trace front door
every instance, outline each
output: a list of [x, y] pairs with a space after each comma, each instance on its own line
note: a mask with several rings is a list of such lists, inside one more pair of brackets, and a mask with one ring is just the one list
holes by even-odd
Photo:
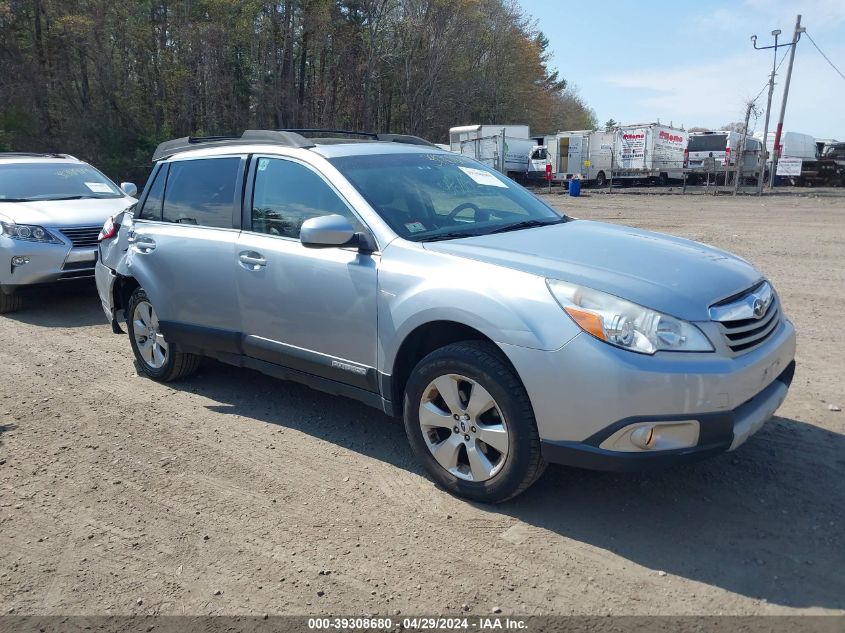
[[247, 356], [376, 392], [377, 308], [377, 268], [379, 256], [360, 252], [355, 248], [308, 249], [299, 242], [300, 226], [309, 218], [332, 214], [344, 215], [363, 230], [363, 225], [347, 204], [322, 176], [306, 164], [290, 159], [258, 156], [251, 163], [243, 231], [238, 239], [236, 257], [239, 302], [242, 315], [244, 352]]

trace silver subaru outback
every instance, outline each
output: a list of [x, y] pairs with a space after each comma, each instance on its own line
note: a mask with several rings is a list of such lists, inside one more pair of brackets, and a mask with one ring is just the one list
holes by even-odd
[[311, 138], [285, 131], [248, 131], [238, 138], [183, 138], [162, 144], [154, 154], [155, 167], [135, 208], [110, 220], [103, 230], [96, 276], [101, 302], [116, 332], [125, 317], [130, 343], [142, 373], [164, 382], [188, 376], [206, 356], [359, 400], [403, 419], [411, 447], [431, 477], [449, 491], [480, 501], [497, 502], [517, 496], [537, 479], [548, 461], [602, 470], [624, 471], [689, 461], [736, 449], [771, 417], [784, 399], [794, 373], [795, 332], [767, 278], [745, 260], [709, 246], [631, 228], [563, 217], [522, 187], [476, 161], [441, 150], [413, 137]]

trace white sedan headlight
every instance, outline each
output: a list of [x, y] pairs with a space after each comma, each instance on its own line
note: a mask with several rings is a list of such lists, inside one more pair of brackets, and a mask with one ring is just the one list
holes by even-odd
[[601, 340], [624, 349], [645, 354], [653, 354], [658, 351], [709, 352], [715, 350], [707, 337], [693, 324], [632, 303], [612, 295], [581, 286], [557, 280], [547, 279], [547, 284], [554, 298], [581, 329]]

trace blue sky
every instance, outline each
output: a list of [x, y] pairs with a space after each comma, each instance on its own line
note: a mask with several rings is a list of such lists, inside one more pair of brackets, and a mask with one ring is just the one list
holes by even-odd
[[[749, 36], [758, 34], [758, 46], [773, 44], [772, 29], [781, 28], [780, 42], [789, 41], [798, 12], [811, 37], [840, 70], [845, 73], [845, 0], [645, 0], [604, 0], [600, 2], [573, 2], [569, 0], [516, 0], [550, 40], [551, 62], [595, 111], [600, 122], [613, 118], [623, 124], [658, 120], [677, 125], [715, 127], [744, 118], [744, 103], [755, 96], [765, 84], [772, 67], [773, 51], [754, 51]], [[804, 35], [797, 46], [784, 129], [845, 141], [845, 80], [832, 69]], [[777, 121], [788, 59], [781, 65], [774, 94], [772, 121]], [[761, 114], [755, 125], [762, 132], [766, 92], [760, 97]], [[787, 49], [778, 49], [779, 58]]]

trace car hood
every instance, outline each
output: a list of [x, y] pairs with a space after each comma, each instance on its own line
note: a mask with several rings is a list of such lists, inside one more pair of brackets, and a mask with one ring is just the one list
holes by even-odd
[[68, 200], [60, 201], [6, 202], [0, 201], [0, 219], [16, 223], [39, 225], [44, 227], [101, 226], [107, 218], [123, 210], [135, 202], [134, 198], [126, 197], [116, 198]]
[[544, 227], [424, 244], [425, 249], [516, 269], [548, 278], [557, 279], [590, 287], [683, 319], [695, 321], [709, 321], [708, 308], [715, 302], [750, 288], [763, 277], [761, 273], [743, 259], [719, 249], [688, 240], [618, 225], [581, 220]]

